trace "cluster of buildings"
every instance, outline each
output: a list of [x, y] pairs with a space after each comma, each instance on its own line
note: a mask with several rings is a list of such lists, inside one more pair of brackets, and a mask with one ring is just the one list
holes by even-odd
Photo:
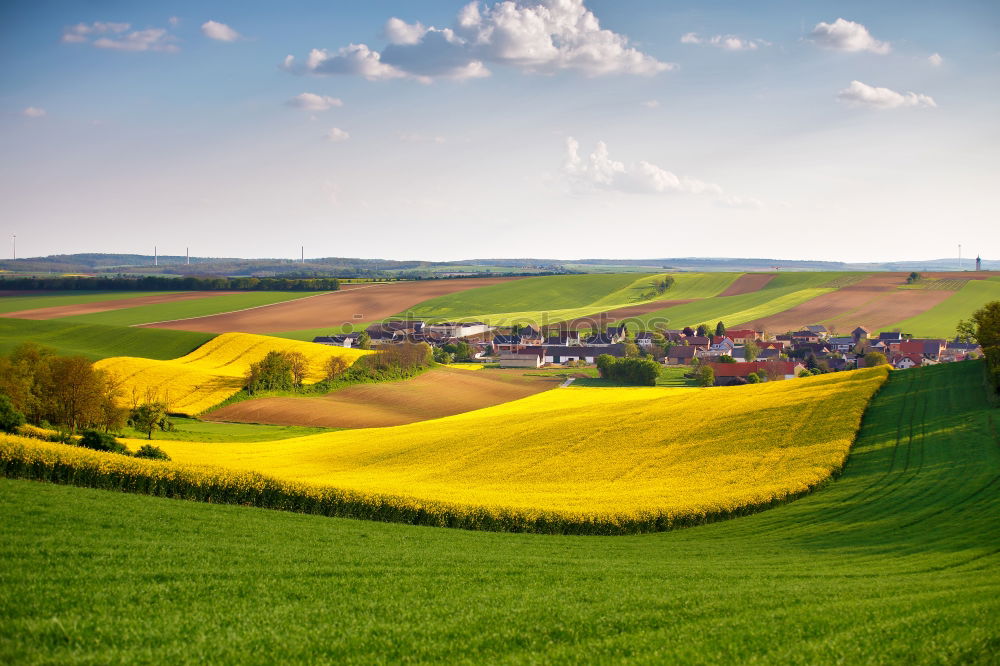
[[[373, 346], [407, 342], [426, 342], [434, 347], [467, 342], [474, 358], [496, 357], [504, 367], [529, 367], [576, 362], [592, 364], [602, 353], [621, 358], [637, 351], [668, 365], [707, 365], [714, 370], [717, 385], [745, 383], [751, 374], [770, 380], [795, 377], [805, 369], [818, 368], [822, 371], [836, 371], [864, 367], [866, 353], [880, 351], [895, 368], [902, 368], [965, 360], [971, 354], [981, 354], [978, 345], [941, 339], [919, 339], [900, 332], [881, 332], [874, 335], [869, 329], [859, 326], [845, 336], [836, 336], [823, 325], [815, 325], [787, 334], [767, 336], [761, 331], [746, 329], [727, 330], [724, 335], [697, 335], [693, 329], [641, 331], [630, 337], [625, 325], [610, 325], [603, 331], [586, 334], [571, 330], [545, 332], [532, 327], [498, 328], [479, 322], [449, 322], [434, 324], [413, 320], [399, 320], [372, 325], [365, 330]], [[315, 337], [314, 342], [348, 347], [356, 346], [360, 333]]]

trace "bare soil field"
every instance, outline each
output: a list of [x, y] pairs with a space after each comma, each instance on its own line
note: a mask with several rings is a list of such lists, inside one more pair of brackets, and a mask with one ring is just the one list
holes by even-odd
[[606, 324], [612, 323], [630, 318], [639, 316], [677, 305], [686, 304], [698, 299], [674, 300], [658, 301], [620, 308], [599, 313], [586, 317], [582, 317], [548, 326], [547, 330], [567, 330], [600, 329]]
[[42, 320], [103, 312], [141, 306], [188, 300], [240, 293], [236, 291], [194, 291], [129, 298], [35, 309], [7, 313], [3, 316], [23, 319]]
[[955, 292], [943, 290], [908, 290], [896, 288], [905, 283], [906, 273], [883, 273], [870, 276], [858, 283], [818, 297], [783, 312], [747, 323], [745, 326], [773, 333], [781, 333], [813, 324], [823, 324], [837, 333], [844, 335], [857, 326], [865, 326], [873, 331], [924, 312], [951, 296]]
[[531, 369], [488, 369], [473, 371], [458, 369], [436, 368], [411, 379], [395, 382], [351, 386], [320, 397], [286, 397], [264, 398], [237, 403], [202, 415], [203, 420], [249, 423], [355, 428], [393, 426], [442, 417], [504, 403], [558, 387], [563, 378], [548, 376], [525, 376]]
[[757, 291], [761, 289], [776, 277], [777, 273], [764, 273], [762, 274], [744, 274], [738, 278], [723, 292], [719, 295], [720, 297], [740, 295]]
[[332, 330], [342, 325], [380, 320], [397, 314], [425, 300], [473, 288], [483, 287], [518, 278], [473, 278], [432, 280], [364, 285], [350, 285], [339, 291], [241, 311], [188, 319], [163, 322], [145, 325], [150, 327], [213, 333], [242, 332], [263, 334], [326, 327]]

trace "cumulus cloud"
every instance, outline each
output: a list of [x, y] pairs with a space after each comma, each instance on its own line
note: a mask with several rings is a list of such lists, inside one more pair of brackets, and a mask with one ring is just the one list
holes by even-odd
[[902, 93], [883, 87], [873, 87], [854, 79], [848, 87], [838, 92], [838, 99], [854, 106], [862, 106], [880, 109], [888, 109], [906, 107], [927, 107], [932, 108], [938, 106], [931, 96], [910, 92]]
[[823, 47], [841, 51], [856, 52], [865, 51], [877, 54], [888, 54], [891, 49], [890, 43], [877, 40], [873, 37], [865, 26], [859, 23], [839, 18], [832, 23], [819, 22], [810, 34], [811, 40]]
[[349, 133], [342, 129], [334, 127], [329, 130], [325, 135], [325, 136], [329, 141], [337, 143], [347, 141], [350, 137]]
[[210, 19], [201, 25], [201, 32], [207, 37], [214, 40], [226, 42], [233, 42], [241, 38], [240, 34], [228, 25]]
[[709, 37], [703, 37], [693, 32], [685, 33], [681, 38], [681, 43], [688, 44], [711, 46], [731, 51], [755, 50], [762, 46], [770, 46], [770, 42], [758, 38], [751, 39], [743, 38], [733, 35], [717, 35]]
[[943, 62], [943, 57], [938, 53], [933, 53], [928, 57], [928, 61], [931, 66], [937, 67], [941, 66]]
[[131, 27], [130, 23], [102, 22], [94, 22], [90, 24], [82, 23], [65, 28], [62, 37], [63, 43], [89, 43], [97, 48], [126, 51], [152, 51], [175, 52], [179, 49], [174, 43], [177, 39], [169, 34], [166, 29], [158, 28], [130, 31]]
[[328, 96], [324, 96], [313, 93], [303, 92], [285, 103], [294, 108], [310, 111], [324, 111], [334, 107], [339, 107], [343, 106], [343, 102], [338, 98]]
[[355, 74], [373, 80], [405, 77], [428, 81], [440, 78], [465, 79], [489, 76], [488, 64], [512, 66], [524, 72], [550, 73], [560, 70], [576, 70], [588, 76], [615, 74], [651, 75], [675, 68], [674, 64], [663, 62], [630, 46], [627, 38], [612, 31], [602, 29], [596, 16], [584, 6], [583, 0], [537, 0], [532, 4], [506, 0], [490, 5], [472, 2], [459, 11], [453, 27], [441, 28], [390, 18], [382, 30], [389, 43], [380, 53], [364, 44], [351, 44], [332, 53], [315, 48], [301, 65], [290, 55], [285, 60], [284, 67], [292, 72], [319, 74]]
[[29, 106], [22, 111], [21, 114], [26, 117], [31, 118], [40, 118], [48, 115], [44, 108]]
[[612, 159], [605, 142], [598, 142], [594, 151], [586, 156], [581, 156], [579, 142], [570, 136], [566, 141], [566, 149], [563, 172], [576, 188], [582, 190], [612, 190], [632, 193], [655, 194], [679, 194], [706, 195], [725, 205], [746, 207], [747, 203], [757, 201], [727, 196], [719, 185], [678, 175], [651, 163], [644, 161], [628, 164]]

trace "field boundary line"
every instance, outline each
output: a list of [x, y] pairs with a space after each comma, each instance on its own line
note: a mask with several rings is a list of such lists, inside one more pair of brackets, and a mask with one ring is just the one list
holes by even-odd
[[352, 289], [323, 292], [296, 299], [291, 299], [274, 303], [267, 304], [207, 315], [203, 315], [191, 317], [133, 324], [129, 327], [138, 327], [185, 321], [196, 319], [201, 319], [214, 316], [230, 314], [280, 305], [294, 301], [300, 301], [325, 295], [342, 293], [344, 291], [352, 291], [376, 286], [389, 283], [376, 283]]

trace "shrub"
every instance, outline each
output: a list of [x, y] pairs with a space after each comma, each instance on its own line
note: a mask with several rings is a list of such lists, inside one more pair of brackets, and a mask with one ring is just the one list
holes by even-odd
[[602, 354], [595, 359], [597, 367], [602, 378], [620, 382], [626, 384], [646, 386], [654, 386], [660, 371], [659, 364], [649, 359], [629, 357], [617, 359], [607, 354]]
[[760, 383], [760, 377], [755, 373], [750, 373], [747, 377], [747, 383], [752, 384]]
[[129, 455], [129, 450], [116, 439], [112, 435], [93, 430], [88, 430], [83, 432], [77, 444], [82, 447], [100, 451], [105, 451]]
[[9, 433], [13, 433], [21, 426], [25, 424], [25, 418], [23, 414], [15, 408], [8, 396], [4, 394], [0, 394], [0, 431]]
[[169, 455], [163, 450], [155, 445], [145, 444], [134, 454], [134, 457], [148, 459], [169, 461], [170, 459]]

